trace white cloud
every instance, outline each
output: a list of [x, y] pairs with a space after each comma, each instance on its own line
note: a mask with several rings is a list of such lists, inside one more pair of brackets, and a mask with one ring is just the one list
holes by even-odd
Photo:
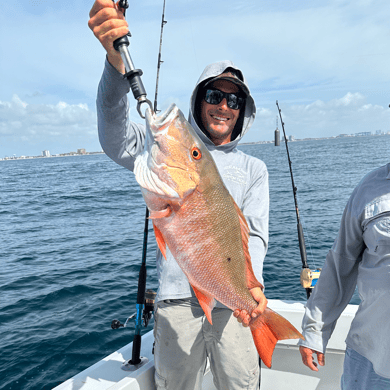
[[71, 105], [64, 102], [60, 102], [55, 105], [33, 104], [29, 104], [23, 101], [15, 94], [10, 102], [0, 102], [0, 134], [11, 134], [15, 137], [24, 136], [42, 136], [54, 134], [61, 129], [61, 136], [79, 135], [79, 132], [90, 131], [96, 127], [96, 114], [90, 110], [86, 104]]
[[[317, 137], [336, 136], [340, 134], [354, 134], [360, 132], [375, 132], [377, 129], [386, 132], [390, 131], [390, 109], [386, 106], [384, 107], [379, 105], [367, 104], [365, 96], [360, 93], [349, 93], [339, 98], [326, 101], [318, 100], [309, 104], [281, 105], [283, 122], [285, 123], [286, 135], [293, 135], [297, 138], [315, 138]], [[258, 113], [254, 127], [260, 131], [251, 131], [248, 135], [246, 141], [266, 140], [272, 140], [276, 122], [276, 109], [274, 112], [263, 108], [258, 108]], [[282, 130], [278, 117], [279, 129]]]
[[65, 102], [59, 102], [55, 105], [47, 104], [30, 104], [21, 100], [19, 96], [14, 95], [10, 101], [0, 101], [0, 135], [1, 139], [0, 148], [0, 154], [12, 154], [13, 150], [7, 150], [7, 141], [11, 144], [19, 144], [19, 150], [22, 144], [27, 145], [32, 145], [36, 144], [41, 145], [45, 143], [60, 152], [66, 152], [71, 150], [60, 150], [64, 147], [68, 147], [73, 143], [77, 149], [77, 143], [83, 142], [92, 145], [96, 148], [97, 133], [96, 126], [96, 113], [90, 110], [86, 104], [69, 104]]
[[332, 104], [336, 106], [356, 106], [362, 103], [365, 99], [363, 95], [359, 93], [352, 93], [348, 92], [345, 96], [340, 99], [335, 99], [331, 101], [331, 105]]

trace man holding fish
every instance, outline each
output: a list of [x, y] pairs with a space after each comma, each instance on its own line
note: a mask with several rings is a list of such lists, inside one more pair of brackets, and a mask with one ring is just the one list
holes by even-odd
[[268, 173], [264, 163], [237, 150], [236, 146], [253, 123], [256, 111], [255, 104], [241, 70], [229, 61], [223, 61], [207, 66], [199, 79], [191, 96], [188, 123], [174, 104], [158, 117], [148, 109], [146, 113], [146, 126], [128, 120], [128, 99], [129, 85], [123, 74], [125, 70], [120, 55], [113, 47], [113, 41], [128, 33], [127, 24], [120, 9], [110, 0], [96, 0], [91, 10], [89, 26], [106, 50], [107, 59], [98, 91], [97, 103], [99, 136], [102, 147], [107, 155], [119, 164], [134, 172], [150, 212], [159, 249], [156, 259], [159, 283], [156, 305], [154, 332], [155, 340], [155, 380], [157, 389], [200, 389], [208, 357], [217, 389], [258, 389], [260, 376], [257, 351], [267, 367], [271, 365], [272, 352], [278, 339], [302, 337], [287, 321], [266, 307], [267, 301], [263, 293], [262, 267], [268, 244]]

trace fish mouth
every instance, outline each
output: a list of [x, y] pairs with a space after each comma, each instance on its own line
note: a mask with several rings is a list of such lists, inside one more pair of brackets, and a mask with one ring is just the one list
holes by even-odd
[[151, 130], [151, 133], [154, 135], [164, 130], [179, 114], [179, 110], [176, 104], [172, 103], [161, 115], [155, 115], [149, 108], [146, 112], [146, 123], [148, 124], [147, 128]]
[[171, 198], [180, 198], [180, 195], [166, 182], [162, 180], [154, 170], [158, 170], [164, 168], [164, 164], [159, 164], [156, 162], [154, 154], [152, 150], [156, 140], [156, 136], [164, 132], [179, 114], [179, 109], [173, 102], [162, 114], [157, 116], [150, 108], [147, 109], [145, 114], [146, 124], [146, 132], [144, 150], [136, 159], [134, 165], [134, 172], [137, 181], [141, 187], [148, 191], [161, 196]]
[[163, 132], [164, 130], [168, 128], [170, 123], [179, 115], [179, 109], [173, 102], [161, 115], [157, 115], [148, 107], [145, 112], [146, 130], [145, 138], [144, 143], [144, 153], [151, 150], [154, 143], [156, 135]]

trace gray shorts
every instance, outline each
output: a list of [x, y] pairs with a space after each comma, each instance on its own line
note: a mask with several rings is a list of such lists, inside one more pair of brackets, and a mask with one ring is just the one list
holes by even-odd
[[171, 300], [159, 302], [155, 314], [154, 332], [155, 342], [154, 358], [156, 371], [155, 380], [157, 390], [167, 389], [174, 390], [196, 390], [201, 389], [202, 381], [208, 357], [216, 388], [220, 390], [259, 390], [260, 375], [259, 360], [249, 327], [245, 329], [232, 314], [232, 310], [221, 308], [214, 308], [212, 312], [213, 325], [209, 324], [196, 298], [191, 299]]

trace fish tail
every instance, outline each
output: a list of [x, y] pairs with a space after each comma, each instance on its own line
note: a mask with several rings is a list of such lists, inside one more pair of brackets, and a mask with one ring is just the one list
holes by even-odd
[[250, 324], [252, 335], [254, 341], [259, 355], [261, 359], [267, 367], [271, 368], [273, 351], [278, 340], [291, 339], [295, 339], [299, 338], [304, 339], [302, 335], [290, 322], [280, 315], [268, 308], [267, 307], [263, 314], [261, 315]]

